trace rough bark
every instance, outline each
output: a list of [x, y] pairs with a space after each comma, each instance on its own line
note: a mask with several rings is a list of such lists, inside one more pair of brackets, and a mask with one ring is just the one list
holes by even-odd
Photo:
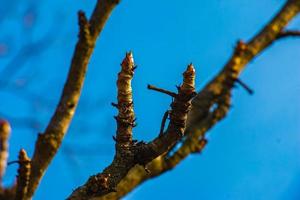
[[59, 148], [74, 115], [79, 99], [83, 85], [88, 63], [92, 54], [97, 39], [112, 11], [119, 2], [119, 0], [98, 0], [89, 22], [82, 11], [78, 12], [79, 25], [80, 27], [79, 38], [76, 45], [67, 79], [63, 89], [61, 97], [57, 107], [44, 133], [38, 135], [32, 160], [32, 167], [28, 189], [27, 197], [31, 199], [38, 185], [48, 166]]
[[[300, 0], [288, 0], [282, 8], [268, 24], [256, 35], [248, 42], [246, 43], [239, 41], [232, 56], [223, 68], [197, 95], [192, 102], [192, 109], [188, 116], [186, 133], [185, 134], [186, 136], [182, 142], [182, 146], [172, 156], [164, 155], [160, 156], [148, 164], [147, 167], [151, 173], [146, 173], [142, 166], [136, 166], [130, 170], [126, 177], [116, 186], [116, 191], [94, 199], [95, 200], [104, 200], [119, 199], [134, 189], [147, 180], [156, 177], [165, 172], [174, 168], [179, 163], [192, 153], [201, 152], [207, 142], [204, 136], [208, 130], [225, 117], [230, 107], [230, 92], [238, 77], [242, 71], [251, 60], [267, 48], [274, 42], [282, 38], [278, 36], [281, 35], [287, 25], [300, 11]], [[212, 112], [211, 109], [213, 106], [217, 107]]]
[[[231, 92], [235, 84], [240, 84], [250, 93], [252, 92], [238, 77], [248, 63], [256, 56], [276, 41], [283, 38], [300, 35], [298, 30], [284, 30], [287, 25], [300, 11], [300, 0], [287, 0], [284, 6], [270, 22], [256, 35], [248, 42], [238, 41], [232, 56], [220, 72], [195, 96], [194, 82], [195, 74], [193, 66], [189, 65], [183, 76], [183, 84], [177, 88], [177, 93], [158, 88], [149, 84], [148, 88], [172, 96], [175, 100], [170, 104], [171, 109], [164, 115], [160, 133], [157, 137], [148, 143], [134, 140], [132, 130], [135, 125], [135, 116], [133, 108], [131, 81], [133, 77], [135, 68], [132, 53], [127, 53], [121, 65], [121, 71], [118, 76], [117, 86], [118, 90], [118, 103], [112, 105], [118, 108], [116, 140], [116, 152], [112, 163], [100, 173], [90, 177], [85, 184], [74, 191], [68, 199], [77, 200], [94, 199], [119, 199], [148, 179], [155, 177], [173, 168], [191, 153], [200, 153], [207, 143], [205, 136], [208, 130], [225, 117], [230, 108]], [[0, 185], [0, 198], [9, 199], [31, 199], [42, 177], [51, 161], [57, 152], [72, 120], [80, 97], [89, 60], [93, 52], [96, 41], [114, 7], [118, 4], [120, 0], [98, 0], [89, 21], [81, 10], [78, 14], [79, 28], [79, 38], [76, 45], [67, 79], [60, 99], [55, 111], [44, 133], [39, 134], [35, 147], [34, 153], [31, 162], [25, 151], [21, 150], [19, 156], [19, 174], [17, 180], [17, 184], [10, 188], [4, 188]], [[6, 122], [0, 120], [0, 182], [4, 173], [7, 160], [7, 142], [9, 134], [9, 127]], [[169, 153], [178, 142], [182, 146], [173, 153]], [[164, 132], [164, 125], [169, 115], [170, 120], [167, 130]]]

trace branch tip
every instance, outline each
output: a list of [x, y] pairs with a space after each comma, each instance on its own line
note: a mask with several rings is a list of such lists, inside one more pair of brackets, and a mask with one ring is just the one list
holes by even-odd
[[188, 65], [186, 70], [183, 74], [183, 83], [180, 87], [180, 91], [181, 90], [186, 93], [191, 93], [189, 94], [195, 93], [195, 69], [192, 63]]
[[21, 149], [19, 153], [19, 158], [18, 156], [19, 162], [19, 166], [17, 180], [16, 198], [15, 199], [25, 200], [26, 198], [28, 187], [30, 173], [31, 167], [30, 160], [25, 150], [23, 149]]
[[133, 102], [131, 82], [133, 78], [135, 65], [134, 63], [133, 54], [131, 51], [126, 53], [124, 58], [121, 64], [121, 70], [118, 75], [117, 85], [118, 93], [117, 99], [119, 103], [115, 104], [118, 109], [118, 116], [115, 117], [117, 121], [118, 126], [117, 127], [117, 133], [116, 137], [118, 142], [131, 144], [132, 138], [132, 128], [136, 126], [135, 121], [135, 117], [133, 109]]
[[88, 46], [89, 45], [91, 41], [90, 40], [90, 25], [87, 18], [86, 17], [85, 13], [83, 13], [85, 12], [81, 10], [79, 11], [78, 12], [78, 22], [80, 31], [79, 32], [79, 37], [87, 42]]

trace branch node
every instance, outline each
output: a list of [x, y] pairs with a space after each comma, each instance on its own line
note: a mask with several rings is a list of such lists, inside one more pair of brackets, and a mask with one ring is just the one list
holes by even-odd
[[195, 153], [201, 153], [206, 145], [207, 145], [208, 141], [208, 140], [203, 137], [203, 138], [200, 139], [197, 144], [194, 151], [192, 152]]

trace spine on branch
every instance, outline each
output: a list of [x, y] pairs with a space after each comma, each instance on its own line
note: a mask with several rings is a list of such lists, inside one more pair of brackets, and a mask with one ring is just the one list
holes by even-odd
[[7, 163], [8, 153], [8, 140], [10, 135], [11, 129], [10, 125], [9, 124], [6, 120], [0, 119], [0, 186], [2, 183], [2, 179], [5, 173]]

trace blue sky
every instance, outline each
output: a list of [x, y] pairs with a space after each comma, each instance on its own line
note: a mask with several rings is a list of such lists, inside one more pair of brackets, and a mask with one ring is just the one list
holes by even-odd
[[[238, 39], [248, 40], [263, 27], [283, 4], [284, 0], [206, 0], [200, 1], [196, 0], [182, 1], [177, 0], [151, 1], [123, 0], [113, 13], [101, 35], [90, 63], [82, 96], [77, 113], [62, 146], [43, 179], [34, 199], [40, 200], [65, 199], [76, 186], [84, 183], [89, 176], [102, 170], [113, 158], [114, 148], [111, 136], [115, 134], [116, 126], [113, 117], [116, 113], [109, 103], [116, 100], [116, 81], [119, 65], [126, 51], [132, 50], [138, 67], [133, 82], [135, 108], [138, 124], [134, 131], [135, 138], [149, 140], [156, 136], [159, 130], [162, 115], [170, 104], [170, 98], [146, 89], [148, 83], [175, 91], [175, 85], [180, 83], [182, 72], [188, 63], [193, 62], [197, 72], [196, 84], [198, 91], [218, 72], [229, 58]], [[147, 182], [128, 195], [125, 199], [175, 199], [242, 200], [295, 200], [300, 198], [299, 188], [300, 182], [300, 103], [299, 61], [300, 39], [288, 39], [277, 42], [250, 63], [240, 78], [256, 91], [251, 97], [241, 87], [233, 91], [233, 107], [227, 118], [211, 130], [208, 135], [209, 143], [201, 155], [192, 155], [173, 170], [153, 180]], [[60, 95], [78, 34], [77, 19], [77, 12], [80, 8], [90, 14], [95, 2], [82, 0], [72, 1], [46, 0], [38, 1], [30, 0], [25, 2], [0, 0], [0, 72], [7, 66], [16, 66], [19, 72], [11, 76], [0, 74], [1, 81], [9, 78], [11, 85], [0, 89], [0, 115], [11, 119], [13, 130], [10, 142], [10, 160], [16, 159], [19, 148], [24, 148], [32, 155], [37, 132], [42, 132], [50, 118]], [[17, 166], [9, 166], [5, 180], [7, 185], [13, 182]], [[35, 128], [27, 126], [22, 118], [32, 119], [38, 122]], [[288, 27], [300, 28], [300, 19], [298, 16]]]

